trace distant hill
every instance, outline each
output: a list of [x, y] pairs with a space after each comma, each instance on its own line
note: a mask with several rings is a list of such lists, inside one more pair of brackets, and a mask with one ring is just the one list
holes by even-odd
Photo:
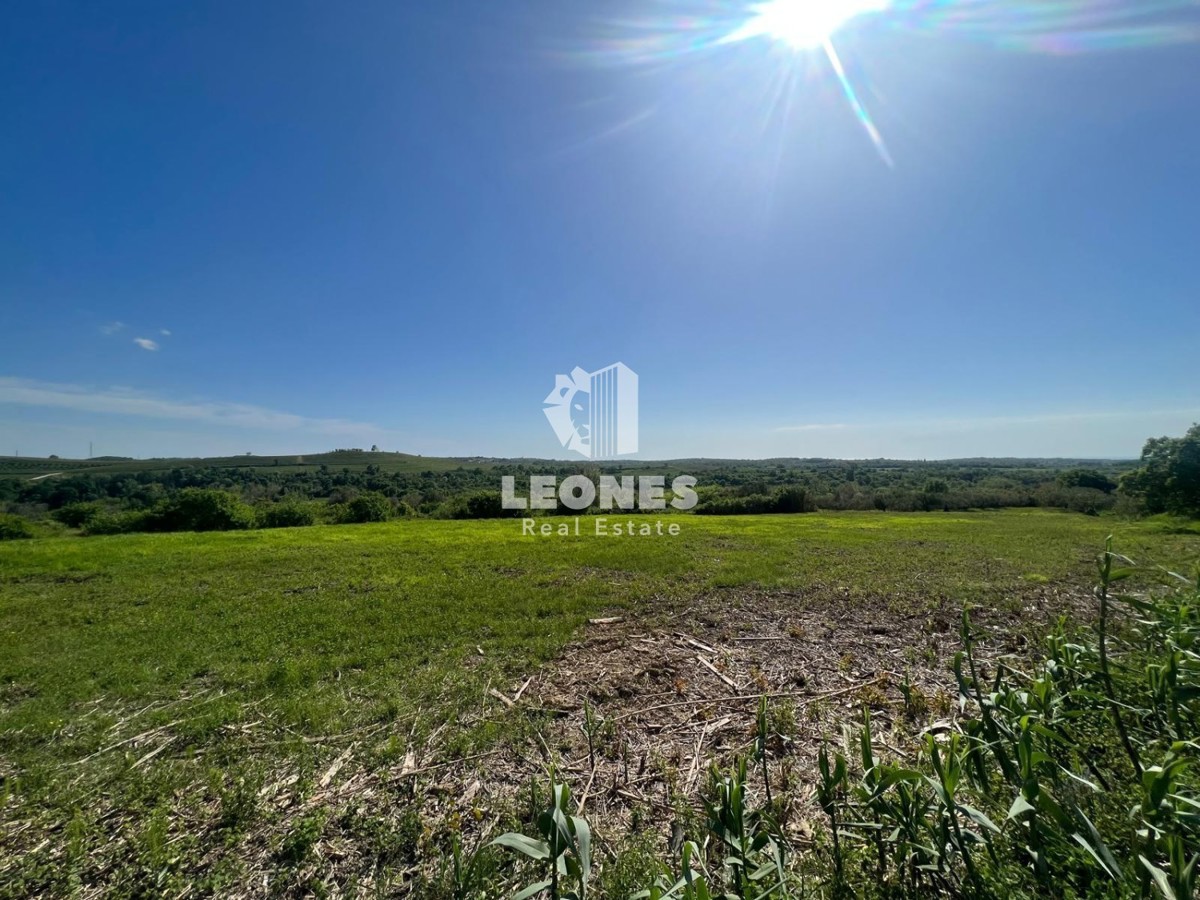
[[460, 469], [512, 469], [517, 468], [557, 470], [565, 466], [595, 465], [598, 469], [631, 473], [667, 470], [700, 474], [707, 471], [747, 468], [759, 469], [780, 467], [810, 470], [857, 468], [878, 469], [927, 467], [941, 469], [960, 467], [995, 469], [1065, 469], [1080, 466], [1101, 469], [1124, 469], [1134, 465], [1134, 460], [982, 458], [954, 460], [849, 460], [814, 458], [729, 459], [703, 458], [604, 461], [593, 464], [583, 460], [551, 460], [534, 458], [434, 457], [394, 452], [377, 452], [358, 450], [339, 450], [315, 454], [247, 455], [201, 458], [156, 458], [142, 459], [108, 456], [85, 459], [40, 458], [0, 456], [0, 477], [33, 477], [56, 473], [118, 474], [161, 471], [179, 468], [207, 468], [270, 469], [276, 471], [315, 471], [323, 465], [336, 472], [346, 468], [356, 473], [374, 465], [383, 473], [445, 472]]
[[53, 459], [5, 456], [0, 458], [0, 476], [42, 475], [51, 472], [89, 472], [99, 474], [115, 474], [160, 471], [178, 468], [218, 468], [315, 470], [324, 465], [332, 469], [348, 468], [359, 472], [372, 464], [387, 472], [443, 471], [463, 467], [487, 466], [485, 462], [473, 460], [430, 457], [409, 454], [352, 450], [340, 450], [326, 453], [285, 455], [248, 455], [202, 458], [160, 458], [138, 459], [123, 457], [98, 457], [90, 459]]

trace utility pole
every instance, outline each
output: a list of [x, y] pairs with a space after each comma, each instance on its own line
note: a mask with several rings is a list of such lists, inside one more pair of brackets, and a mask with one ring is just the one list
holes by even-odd
[[89, 441], [89, 450], [88, 457], [89, 461], [92, 458], [93, 454], [93, 442]]

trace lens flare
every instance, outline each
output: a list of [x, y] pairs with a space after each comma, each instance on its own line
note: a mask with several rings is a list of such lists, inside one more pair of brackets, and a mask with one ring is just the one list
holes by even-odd
[[[854, 31], [872, 31], [876, 49], [889, 32], [981, 43], [1006, 51], [1060, 55], [1142, 49], [1200, 41], [1200, 0], [770, 0], [751, 4], [743, 0], [644, 0], [649, 12], [632, 20], [592, 22], [597, 30], [570, 54], [573, 59], [604, 65], [695, 66], [721, 65], [707, 58], [760, 41], [766, 48], [758, 64], [780, 67], [771, 80], [780, 85], [813, 84], [815, 60], [835, 82], [882, 160], [891, 165], [892, 157], [854, 82], [858, 66], [846, 67], [835, 44]], [[769, 101], [772, 109], [788, 110], [791, 104]]]
[[752, 17], [727, 37], [724, 43], [762, 36], [781, 41], [799, 50], [823, 48], [837, 30], [851, 20], [866, 14], [880, 12], [887, 8], [890, 0], [773, 0], [754, 6]]
[[798, 51], [819, 50], [823, 52], [853, 112], [882, 160], [889, 166], [893, 166], [893, 160], [880, 132], [849, 78], [833, 43], [834, 33], [853, 20], [871, 13], [880, 13], [887, 9], [892, 0], [773, 0], [753, 7], [753, 16], [722, 39], [721, 43], [730, 43], [762, 37], [781, 42]]

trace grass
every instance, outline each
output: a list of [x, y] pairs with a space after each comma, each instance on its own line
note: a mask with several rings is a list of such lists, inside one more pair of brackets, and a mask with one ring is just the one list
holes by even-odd
[[[589, 617], [621, 611], [663, 617], [692, 597], [728, 589], [761, 589], [819, 593], [906, 610], [950, 599], [1003, 605], [1036, 583], [1086, 580], [1103, 537], [1114, 531], [1121, 550], [1144, 561], [1194, 558], [1199, 540], [1191, 533], [1040, 510], [960, 514], [841, 513], [762, 517], [679, 517], [680, 536], [597, 538], [586, 532], [578, 537], [523, 537], [519, 522], [402, 520], [384, 524], [223, 533], [44, 538], [0, 545], [0, 814], [0, 848], [22, 852], [21, 882], [0, 861], [0, 896], [63, 883], [72, 846], [82, 855], [111, 836], [111, 827], [89, 817], [88, 804], [98, 790], [117, 811], [139, 811], [146, 823], [121, 851], [130, 867], [137, 847], [162, 856], [161, 817], [183, 786], [203, 774], [239, 829], [239, 794], [286, 757], [315, 772], [322, 739], [373, 726], [391, 739], [380, 752], [402, 754], [406, 740], [445, 724], [461, 732], [460, 753], [478, 751], [503, 731], [494, 721], [466, 715], [482, 706], [489, 683], [521, 676], [556, 654]], [[173, 742], [155, 758], [113, 746], [113, 737], [169, 726]], [[294, 859], [308, 845], [302, 832], [279, 848], [280, 859]], [[30, 836], [53, 836], [40, 864]], [[206, 849], [183, 842], [170, 859]], [[18, 837], [4, 822], [36, 822]]]
[[[1060, 513], [1029, 511], [966, 515], [845, 513], [788, 517], [683, 518], [680, 536], [606, 538], [580, 537], [527, 537], [514, 521], [399, 521], [385, 524], [246, 532], [47, 539], [0, 546], [0, 682], [27, 697], [5, 716], [3, 729], [51, 735], [76, 705], [101, 696], [131, 702], [153, 699], [200, 680], [293, 706], [298, 727], [321, 727], [322, 693], [336, 682], [341, 695], [352, 680], [356, 719], [366, 697], [374, 705], [418, 698], [482, 647], [484, 658], [516, 673], [555, 652], [586, 618], [604, 610], [680, 599], [722, 587], [825, 588], [856, 596], [988, 599], [1012, 590], [1022, 578], [1063, 579], [1098, 547], [1113, 523]], [[1173, 537], [1132, 530], [1123, 544], [1162, 545]]]

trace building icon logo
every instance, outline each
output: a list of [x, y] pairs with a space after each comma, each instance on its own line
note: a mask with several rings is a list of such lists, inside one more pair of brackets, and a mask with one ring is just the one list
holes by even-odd
[[546, 397], [544, 412], [561, 444], [566, 448], [590, 459], [607, 459], [638, 452], [638, 375], [622, 363], [618, 362], [592, 373], [577, 367], [569, 375], [556, 375], [555, 389]]

